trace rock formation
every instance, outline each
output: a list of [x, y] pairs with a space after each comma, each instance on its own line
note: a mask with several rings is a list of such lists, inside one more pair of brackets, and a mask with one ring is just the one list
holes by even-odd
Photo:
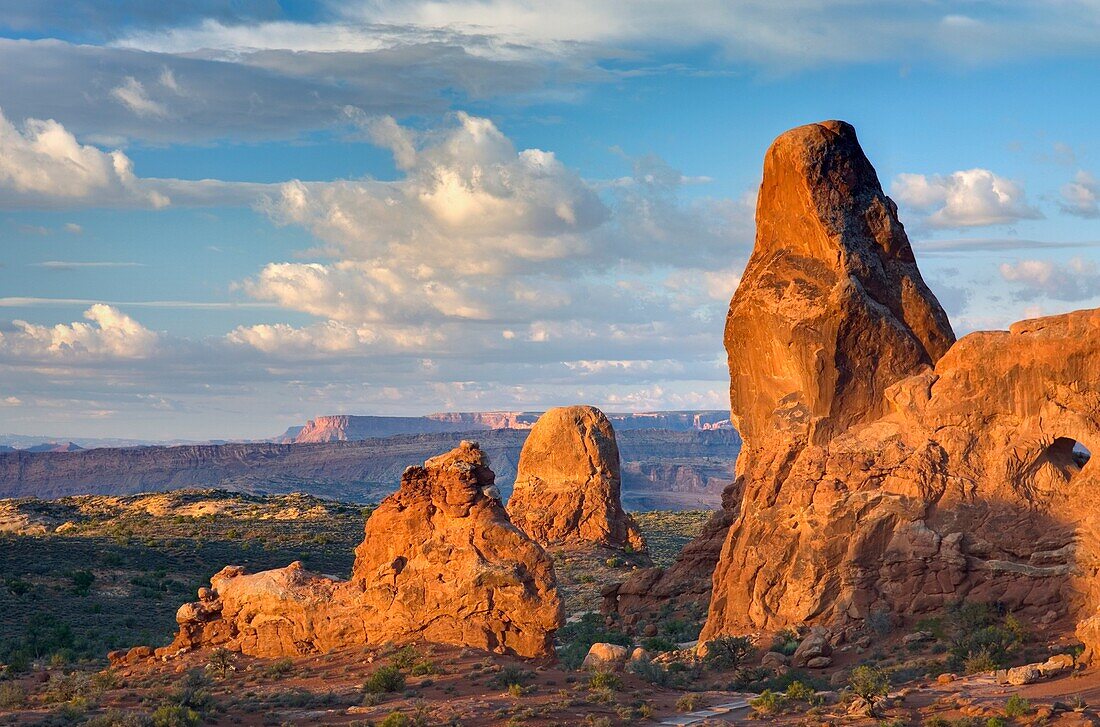
[[[726, 328], [733, 418], [745, 441], [719, 523], [730, 522], [714, 571], [709, 612], [702, 638], [806, 624], [826, 626], [837, 632], [857, 626], [874, 610], [910, 615], [932, 612], [961, 599], [1002, 602], [1007, 608], [1048, 622], [1069, 615], [1089, 648], [1100, 646], [1100, 520], [1089, 493], [1097, 486], [1096, 466], [1074, 451], [1075, 443], [1100, 452], [1100, 311], [1085, 311], [1018, 323], [1006, 331], [974, 333], [955, 343], [945, 315], [920, 276], [893, 203], [886, 197], [849, 124], [831, 121], [795, 129], [780, 136], [767, 153], [758, 207], [756, 247], [730, 307]], [[610, 595], [608, 608], [655, 602], [638, 575]], [[684, 559], [669, 573], [650, 576], [654, 587], [689, 589], [669, 576], [690, 571]], [[712, 553], [717, 528], [696, 544], [695, 562]]]
[[534, 426], [521, 452], [514, 489], [507, 508], [513, 523], [538, 542], [546, 546], [581, 548], [600, 546], [642, 552], [646, 549], [644, 538], [631, 517], [622, 509], [620, 495], [621, 484], [619, 450], [611, 423], [602, 412], [592, 406], [572, 406], [552, 409], [541, 416]]
[[457, 449], [405, 470], [399, 491], [384, 500], [368, 519], [350, 580], [344, 581], [306, 571], [298, 562], [283, 568], [249, 575], [233, 565], [212, 577], [210, 589], [200, 589], [198, 602], [183, 605], [177, 614], [180, 630], [173, 644], [157, 653], [170, 654], [205, 646], [222, 646], [254, 655], [269, 657], [326, 651], [357, 644], [404, 643], [422, 640], [468, 646], [527, 657], [553, 656], [553, 632], [564, 623], [552, 565], [544, 550], [511, 524], [498, 495], [487, 459], [476, 443], [463, 442]]

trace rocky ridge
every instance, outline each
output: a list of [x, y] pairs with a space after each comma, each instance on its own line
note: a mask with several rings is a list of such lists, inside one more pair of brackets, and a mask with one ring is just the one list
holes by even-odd
[[[422, 640], [473, 647], [526, 657], [544, 657], [553, 655], [553, 633], [563, 622], [562, 605], [557, 593], [552, 562], [544, 550], [511, 524], [500, 500], [486, 456], [475, 443], [463, 442], [456, 449], [405, 470], [399, 490], [382, 502], [366, 521], [364, 540], [357, 549], [351, 578], [345, 581], [309, 572], [299, 564], [248, 575], [238, 566], [228, 566], [211, 578], [211, 587], [199, 590], [199, 601], [182, 606], [177, 615], [180, 630], [173, 644], [155, 651], [158, 656], [171, 656], [201, 647], [220, 646], [252, 655], [270, 657], [322, 652], [358, 644], [404, 643]], [[136, 646], [140, 658], [146, 649]]]

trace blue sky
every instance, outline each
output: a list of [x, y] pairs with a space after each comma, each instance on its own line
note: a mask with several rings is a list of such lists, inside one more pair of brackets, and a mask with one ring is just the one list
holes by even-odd
[[751, 246], [753, 205], [764, 150], [777, 133], [799, 124], [835, 117], [854, 123], [884, 186], [897, 202], [924, 272], [960, 333], [1100, 304], [1100, 153], [1095, 121], [1100, 115], [1100, 6], [1093, 1], [963, 2], [736, 2], [641, 0], [629, 3], [500, 0], [320, 2], [74, 3], [0, 2], [0, 432], [153, 438], [263, 437], [323, 413], [422, 413], [449, 409], [540, 408], [584, 400], [613, 410], [726, 407], [722, 319]]

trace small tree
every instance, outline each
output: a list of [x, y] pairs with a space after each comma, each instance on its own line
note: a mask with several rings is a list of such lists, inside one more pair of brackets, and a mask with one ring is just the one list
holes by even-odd
[[854, 669], [849, 678], [849, 685], [853, 693], [865, 703], [868, 715], [872, 717], [877, 717], [877, 703], [880, 699], [888, 694], [890, 685], [888, 676], [878, 668], [868, 665], [861, 665]]
[[228, 672], [234, 669], [231, 653], [227, 648], [219, 647], [213, 650], [209, 657], [207, 665], [209, 669], [218, 673], [222, 680], [227, 676]]
[[722, 669], [739, 669], [753, 650], [751, 639], [741, 636], [724, 636], [706, 642], [706, 653], [705, 660], [707, 664], [713, 668]]

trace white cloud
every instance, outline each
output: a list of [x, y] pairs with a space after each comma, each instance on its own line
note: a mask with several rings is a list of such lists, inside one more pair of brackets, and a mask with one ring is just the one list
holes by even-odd
[[11, 407], [18, 407], [22, 405], [23, 401], [17, 397], [13, 396], [8, 396], [0, 399], [0, 406]]
[[0, 206], [52, 206], [59, 203], [120, 204], [158, 208], [168, 205], [169, 199], [157, 191], [145, 189], [134, 175], [131, 160], [121, 151], [104, 152], [93, 146], [80, 144], [62, 125], [52, 120], [28, 119], [21, 131], [0, 112]]
[[[149, 97], [143, 84], [132, 76], [127, 76], [122, 84], [112, 89], [110, 93], [117, 100], [139, 116], [165, 117], [168, 113], [166, 107], [161, 103], [154, 101]], [[172, 78], [169, 70], [167, 78]]]
[[1062, 186], [1060, 206], [1063, 211], [1069, 214], [1085, 218], [1095, 218], [1100, 217], [1100, 182], [1090, 173], [1080, 169], [1075, 176], [1073, 181]]
[[83, 233], [83, 227], [78, 224], [69, 222], [71, 223], [66, 223], [63, 227], [64, 231], [70, 234], [78, 235]]
[[948, 175], [898, 174], [891, 186], [891, 193], [901, 204], [926, 215], [922, 221], [931, 227], [946, 228], [974, 227], [1009, 224], [1026, 219], [1042, 218], [1041, 212], [1028, 203], [1022, 184], [997, 175], [989, 170], [978, 168], [954, 172]]
[[333, 6], [336, 16], [317, 23], [274, 21], [247, 24], [225, 20], [208, 20], [184, 26], [131, 33], [119, 42], [124, 46], [173, 53], [212, 51], [227, 53], [274, 49], [304, 52], [349, 52], [378, 49], [425, 39], [454, 42], [465, 37], [484, 54], [500, 57], [539, 54], [590, 57], [623, 56], [623, 48], [718, 48], [727, 60], [784, 68], [839, 63], [918, 60], [926, 58], [984, 62], [1097, 48], [1097, 19], [1089, 3], [1053, 3], [1037, 0], [1015, 3], [1012, 12], [994, 12], [972, 3], [968, 13], [946, 13], [940, 4], [888, 0], [873, 3], [838, 0], [803, 2], [697, 0], [688, 13], [678, 0], [648, 0], [632, 3], [628, 14], [614, 0], [558, 0], [536, 3], [525, 0], [362, 0]]
[[1100, 296], [1100, 273], [1095, 262], [1077, 256], [1062, 264], [1044, 260], [1024, 260], [1013, 264], [1003, 263], [1000, 267], [1000, 273], [1005, 280], [1017, 286], [1016, 298], [1026, 300], [1042, 296], [1055, 300], [1078, 301]]
[[13, 321], [14, 330], [0, 333], [0, 356], [6, 357], [53, 360], [110, 359], [134, 359], [148, 357], [155, 352], [158, 342], [158, 334], [148, 329], [116, 308], [103, 304], [95, 304], [85, 311], [84, 317], [89, 323], [77, 322], [47, 326], [38, 325], [19, 320]]
[[525, 263], [561, 259], [583, 253], [585, 244], [577, 235], [604, 223], [609, 212], [593, 189], [556, 159], [553, 153], [534, 149], [518, 151], [491, 121], [458, 113], [453, 126], [439, 133], [417, 134], [386, 118], [367, 125], [374, 140], [391, 150], [406, 178], [392, 183], [371, 181], [310, 183], [291, 182], [283, 186], [280, 196], [270, 202], [271, 215], [281, 223], [302, 225], [346, 257], [359, 260], [383, 259], [388, 267], [411, 270], [424, 266], [475, 273], [510, 271]]

